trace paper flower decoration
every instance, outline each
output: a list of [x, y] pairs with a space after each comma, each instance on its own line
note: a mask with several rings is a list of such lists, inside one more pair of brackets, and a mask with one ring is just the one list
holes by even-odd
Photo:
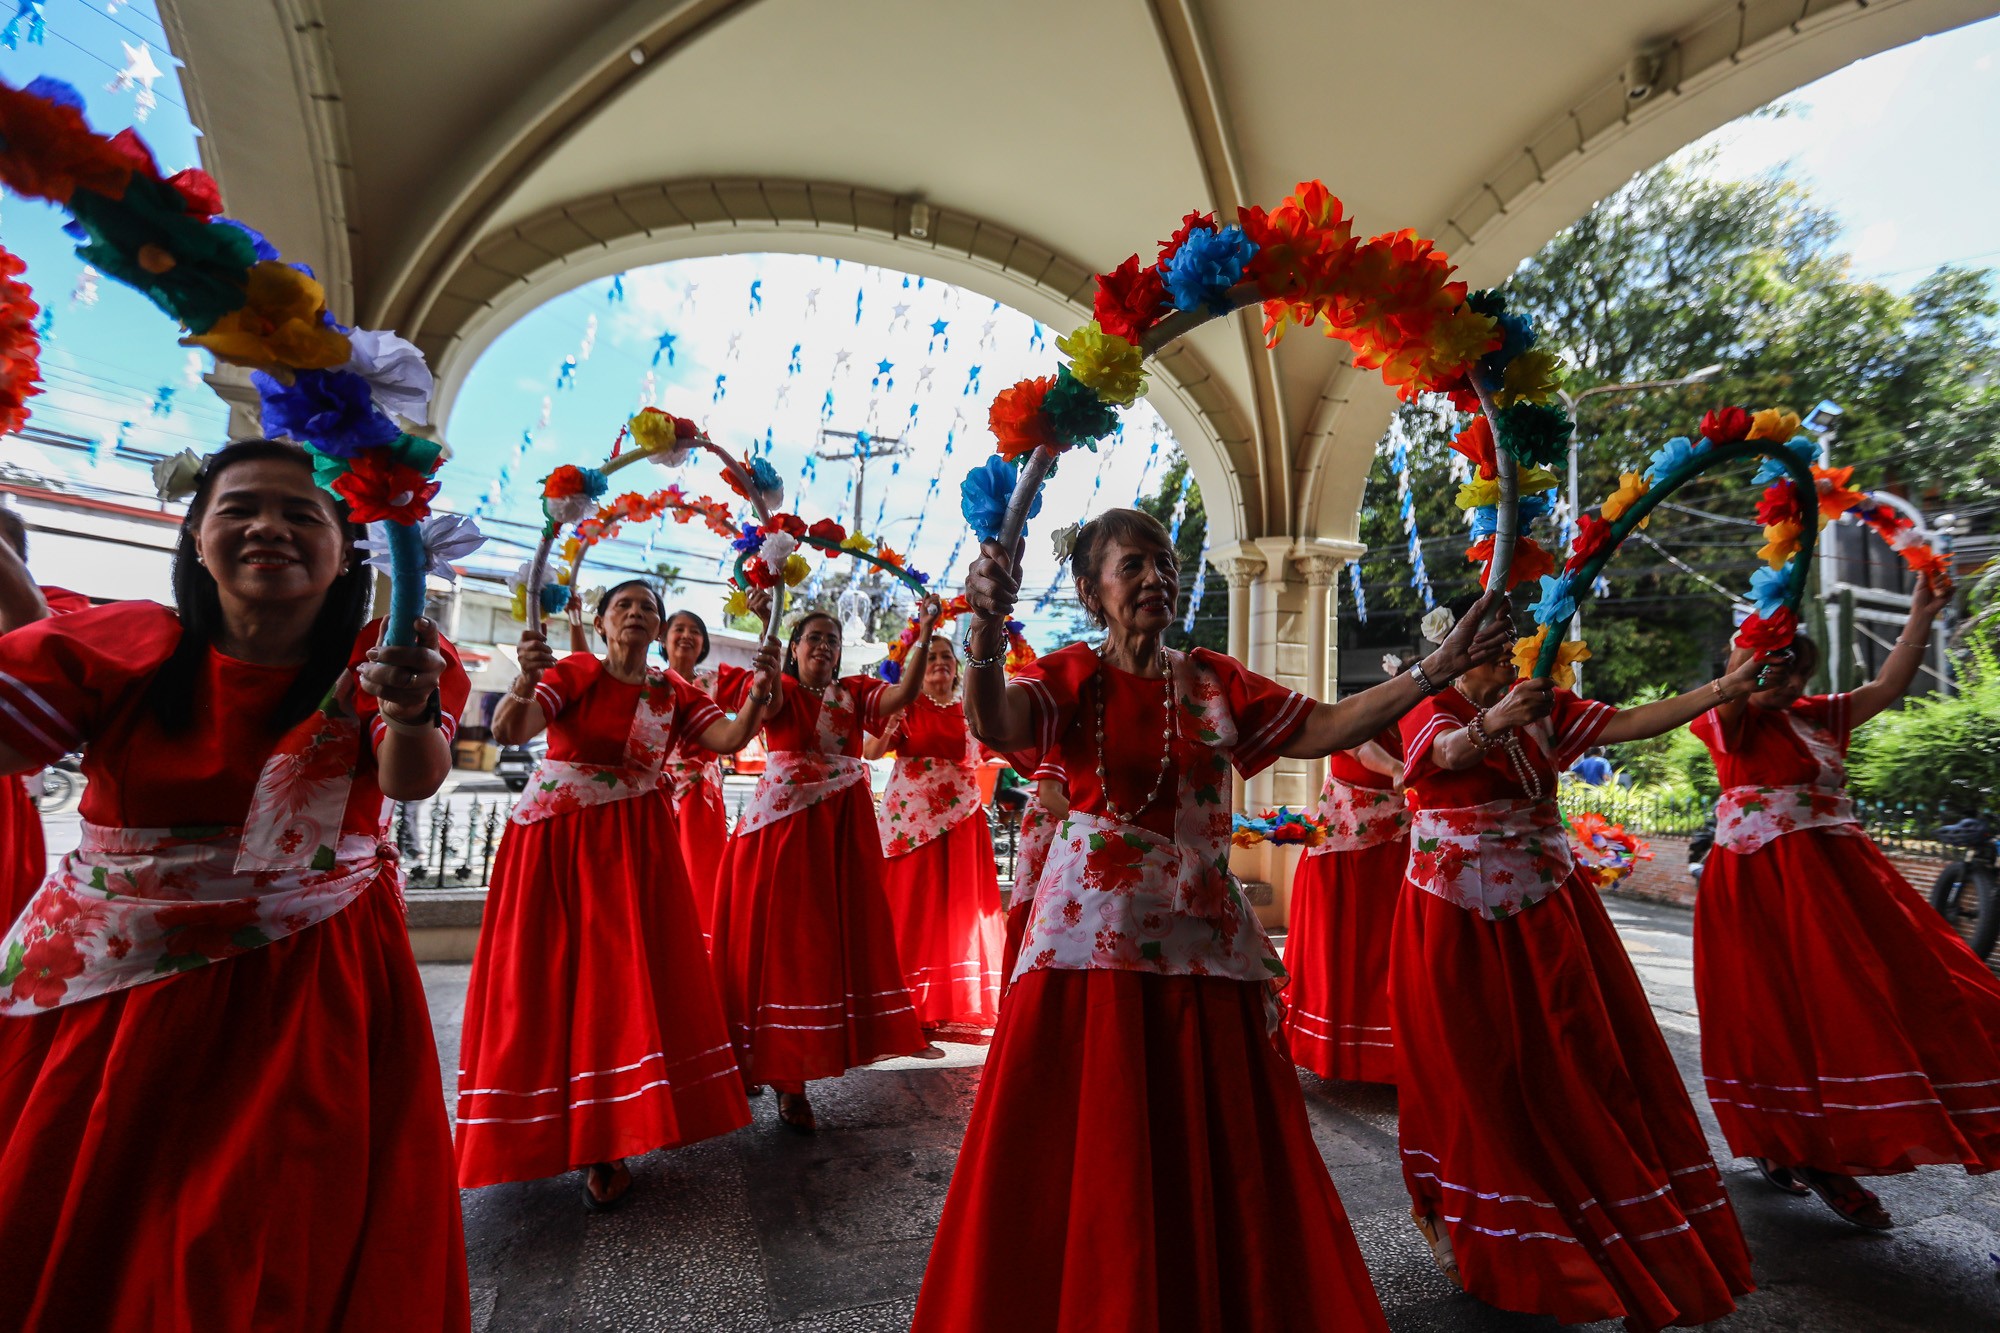
[[[263, 371], [330, 370], [348, 363], [355, 354], [349, 335], [327, 324], [324, 288], [309, 274], [277, 260], [263, 260], [250, 267], [242, 305], [219, 316], [206, 330], [186, 340], [207, 350], [221, 361]], [[425, 396], [428, 400], [428, 374], [425, 370]]]
[[1544, 404], [1549, 402], [1562, 382], [1563, 375], [1559, 359], [1552, 353], [1545, 350], [1524, 350], [1507, 363], [1500, 388], [1495, 395], [1495, 404], [1503, 409], [1519, 403]]
[[1609, 542], [1611, 531], [1611, 524], [1600, 517], [1584, 514], [1578, 517], [1576, 535], [1572, 543], [1570, 558], [1565, 565], [1566, 572], [1573, 571], [1605, 549]]
[[1803, 529], [1801, 522], [1788, 521], [1768, 525], [1764, 527], [1765, 544], [1758, 552], [1759, 558], [1774, 568], [1784, 565], [1800, 548], [1800, 534]]
[[556, 468], [544, 482], [542, 505], [546, 519], [558, 527], [578, 521], [592, 512], [599, 497], [607, 493], [609, 482], [605, 474], [597, 469], [565, 464]]
[[1435, 606], [1420, 621], [1420, 631], [1426, 640], [1436, 644], [1442, 644], [1449, 635], [1455, 624], [1455, 617], [1447, 606]]
[[1744, 621], [1734, 640], [1736, 646], [1758, 654], [1768, 654], [1788, 650], [1797, 636], [1798, 624], [1796, 615], [1789, 606], [1780, 608], [1770, 616], [1753, 614]]
[[1685, 437], [1681, 436], [1669, 440], [1655, 452], [1649, 462], [1648, 475], [1653, 484], [1659, 483], [1693, 463], [1706, 444], [1699, 446]]
[[1055, 530], [1051, 535], [1051, 542], [1054, 556], [1059, 564], [1071, 560], [1080, 531], [1080, 523], [1072, 523]]
[[152, 474], [158, 498], [163, 502], [176, 502], [192, 496], [195, 491], [203, 459], [190, 448], [185, 448], [178, 453], [155, 461], [152, 465]]
[[750, 613], [747, 590], [733, 587], [724, 602], [724, 615], [730, 617], [743, 617]]
[[1700, 431], [1703, 437], [1717, 444], [1731, 443], [1747, 439], [1753, 426], [1753, 415], [1745, 408], [1738, 406], [1730, 406], [1706, 412], [1701, 420]]
[[1789, 573], [1785, 569], [1766, 567], [1753, 571], [1750, 581], [1750, 595], [1759, 616], [1769, 617], [1783, 606], [1789, 593], [1791, 580]]
[[1109, 273], [1098, 275], [1094, 311], [1095, 321], [1106, 334], [1124, 339], [1136, 345], [1168, 306], [1168, 297], [1161, 271], [1153, 264], [1141, 269], [1136, 253]]
[[1026, 379], [999, 393], [989, 409], [989, 426], [997, 442], [997, 453], [1002, 459], [1013, 460], [1026, 456], [1040, 446], [1059, 451], [1069, 446], [1056, 436], [1042, 412], [1044, 401], [1056, 382], [1055, 376]]
[[1600, 517], [1609, 522], [1615, 522], [1621, 517], [1649, 491], [1649, 484], [1645, 473], [1621, 473], [1619, 488], [1600, 506]]
[[[1573, 687], [1575, 680], [1574, 663], [1590, 659], [1590, 653], [1586, 643], [1579, 640], [1561, 642], [1558, 647], [1557, 661], [1550, 675], [1557, 687], [1567, 689]], [[1513, 651], [1513, 660], [1518, 674], [1525, 678], [1533, 673], [1551, 628], [1550, 624], [1543, 624], [1534, 636], [1516, 641]]]
[[1544, 625], [1566, 623], [1575, 615], [1576, 601], [1567, 580], [1545, 575], [1539, 581], [1541, 596], [1529, 609], [1537, 624]]
[[1748, 438], [1757, 440], [1779, 442], [1791, 439], [1799, 431], [1800, 419], [1798, 413], [1778, 408], [1769, 408], [1754, 412]]
[[[989, 458], [985, 464], [970, 471], [961, 483], [961, 511], [968, 525], [981, 542], [991, 541], [998, 535], [1006, 508], [1018, 480], [1019, 470], [1016, 464], [996, 455]], [[1042, 498], [1039, 490], [1032, 499], [1028, 513], [1030, 520], [1040, 513]]]
[[421, 350], [393, 332], [357, 329], [347, 335], [352, 355], [341, 368], [367, 382], [379, 407], [418, 426], [427, 425], [429, 404], [434, 388], [434, 379]]
[[[425, 573], [455, 583], [458, 575], [453, 565], [480, 548], [487, 541], [474, 520], [467, 516], [452, 514], [435, 514], [424, 519], [418, 527], [426, 562]], [[378, 523], [371, 526], [368, 537], [355, 545], [368, 554], [367, 565], [387, 573], [394, 572], [387, 525]]]
[[429, 502], [439, 490], [439, 483], [428, 479], [425, 473], [398, 461], [385, 451], [371, 450], [350, 458], [347, 470], [333, 480], [331, 488], [348, 502], [351, 519], [357, 523], [394, 522], [408, 526], [416, 523], [429, 513]]
[[1069, 370], [1077, 380], [1091, 389], [1103, 403], [1129, 407], [1145, 390], [1144, 353], [1133, 343], [1122, 337], [1105, 333], [1097, 322], [1093, 321], [1058, 339], [1056, 345], [1070, 360]]
[[251, 376], [262, 398], [262, 427], [266, 435], [311, 444], [319, 453], [350, 460], [364, 451], [392, 444], [401, 434], [395, 423], [376, 407], [370, 385], [361, 376], [344, 370], [308, 370], [297, 373], [288, 385], [260, 371]]
[[1560, 406], [1534, 402], [1518, 402], [1500, 410], [1496, 424], [1498, 443], [1523, 464], [1552, 466], [1565, 458], [1573, 426]]
[[1183, 310], [1204, 310], [1217, 315], [1229, 312], [1227, 292], [1243, 278], [1245, 269], [1256, 252], [1256, 244], [1247, 237], [1240, 226], [1215, 227], [1190, 229], [1180, 246], [1162, 264], [1165, 286], [1175, 306]]
[[1063, 366], [1042, 401], [1041, 418], [1062, 449], [1085, 444], [1093, 448], [1097, 439], [1112, 432], [1117, 426], [1117, 415], [1110, 405], [1099, 398], [1095, 391], [1074, 376], [1069, 366]]
[[654, 407], [641, 408], [628, 422], [628, 429], [635, 444], [648, 456], [649, 460], [663, 466], [677, 468], [685, 464], [691, 456], [699, 431], [694, 422], [673, 415]]
[[538, 591], [538, 599], [542, 613], [546, 616], [555, 616], [561, 614], [569, 605], [573, 590], [563, 583], [548, 583], [541, 586]]

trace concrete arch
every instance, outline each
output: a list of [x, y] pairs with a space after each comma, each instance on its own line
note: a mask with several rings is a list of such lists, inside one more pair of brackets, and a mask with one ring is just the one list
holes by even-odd
[[[813, 254], [878, 265], [952, 283], [1007, 304], [1061, 331], [1090, 318], [1094, 272], [1044, 246], [968, 214], [856, 187], [826, 183], [717, 180], [680, 182], [611, 192], [545, 212], [489, 239], [468, 255], [430, 303], [430, 318], [414, 336], [437, 372], [436, 420], [448, 421], [452, 403], [482, 352], [511, 325], [553, 297], [587, 282], [637, 266], [687, 258], [762, 251]], [[1156, 360], [1148, 399], [1175, 433], [1207, 501], [1215, 546], [1236, 543], [1259, 519], [1254, 430], [1193, 348], [1178, 344]]]

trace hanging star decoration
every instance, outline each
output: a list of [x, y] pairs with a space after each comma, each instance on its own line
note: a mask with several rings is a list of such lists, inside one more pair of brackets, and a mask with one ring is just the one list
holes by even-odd
[[142, 40], [136, 46], [121, 41], [126, 63], [106, 86], [107, 91], [117, 93], [136, 87], [134, 118], [136, 122], [144, 122], [158, 103], [153, 85], [164, 74], [154, 62], [148, 43]]
[[675, 364], [675, 345], [677, 341], [677, 335], [669, 331], [662, 331], [658, 336], [651, 364], [655, 367], [659, 365], [661, 357], [665, 357], [670, 368]]
[[17, 50], [22, 40], [32, 44], [45, 44], [46, 30], [45, 8], [47, 0], [19, 0], [17, 12], [0, 31], [0, 46]]
[[72, 304], [87, 306], [94, 306], [99, 298], [99, 272], [93, 267], [86, 264], [79, 273], [70, 296]]

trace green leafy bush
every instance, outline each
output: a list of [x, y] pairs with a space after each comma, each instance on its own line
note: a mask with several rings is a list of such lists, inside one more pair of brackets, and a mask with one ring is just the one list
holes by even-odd
[[[1649, 740], [1627, 742], [1607, 747], [1607, 755], [1615, 769], [1631, 777], [1635, 792], [1667, 799], [1696, 796], [1711, 803], [1720, 793], [1719, 782], [1705, 745], [1684, 726]], [[1657, 687], [1636, 693], [1619, 706], [1629, 708], [1667, 697], [1672, 692]]]
[[1850, 779], [1857, 796], [1900, 804], [1932, 803], [1966, 813], [2000, 810], [2000, 647], [1990, 630], [1977, 636], [1959, 658], [1959, 693], [1949, 697], [1934, 695], [1908, 701], [1902, 708], [1885, 712], [1860, 729], [1850, 751]]

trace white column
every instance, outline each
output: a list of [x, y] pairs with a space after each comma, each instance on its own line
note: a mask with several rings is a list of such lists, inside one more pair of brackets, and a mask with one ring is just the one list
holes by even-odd
[[[1253, 589], [1266, 567], [1266, 561], [1256, 547], [1246, 545], [1227, 551], [1211, 553], [1209, 560], [1227, 579], [1229, 588], [1228, 655], [1241, 663], [1250, 664]], [[1236, 807], [1243, 809], [1244, 794], [1241, 779], [1233, 778]]]
[[[1307, 592], [1306, 623], [1307, 628], [1305, 691], [1317, 700], [1330, 701], [1334, 695], [1337, 675], [1332, 666], [1331, 647], [1333, 636], [1331, 588], [1342, 564], [1341, 558], [1329, 551], [1308, 550], [1291, 558], [1293, 564], [1305, 581]], [[1326, 760], [1318, 760], [1311, 763], [1312, 784], [1316, 791], [1325, 779]]]

